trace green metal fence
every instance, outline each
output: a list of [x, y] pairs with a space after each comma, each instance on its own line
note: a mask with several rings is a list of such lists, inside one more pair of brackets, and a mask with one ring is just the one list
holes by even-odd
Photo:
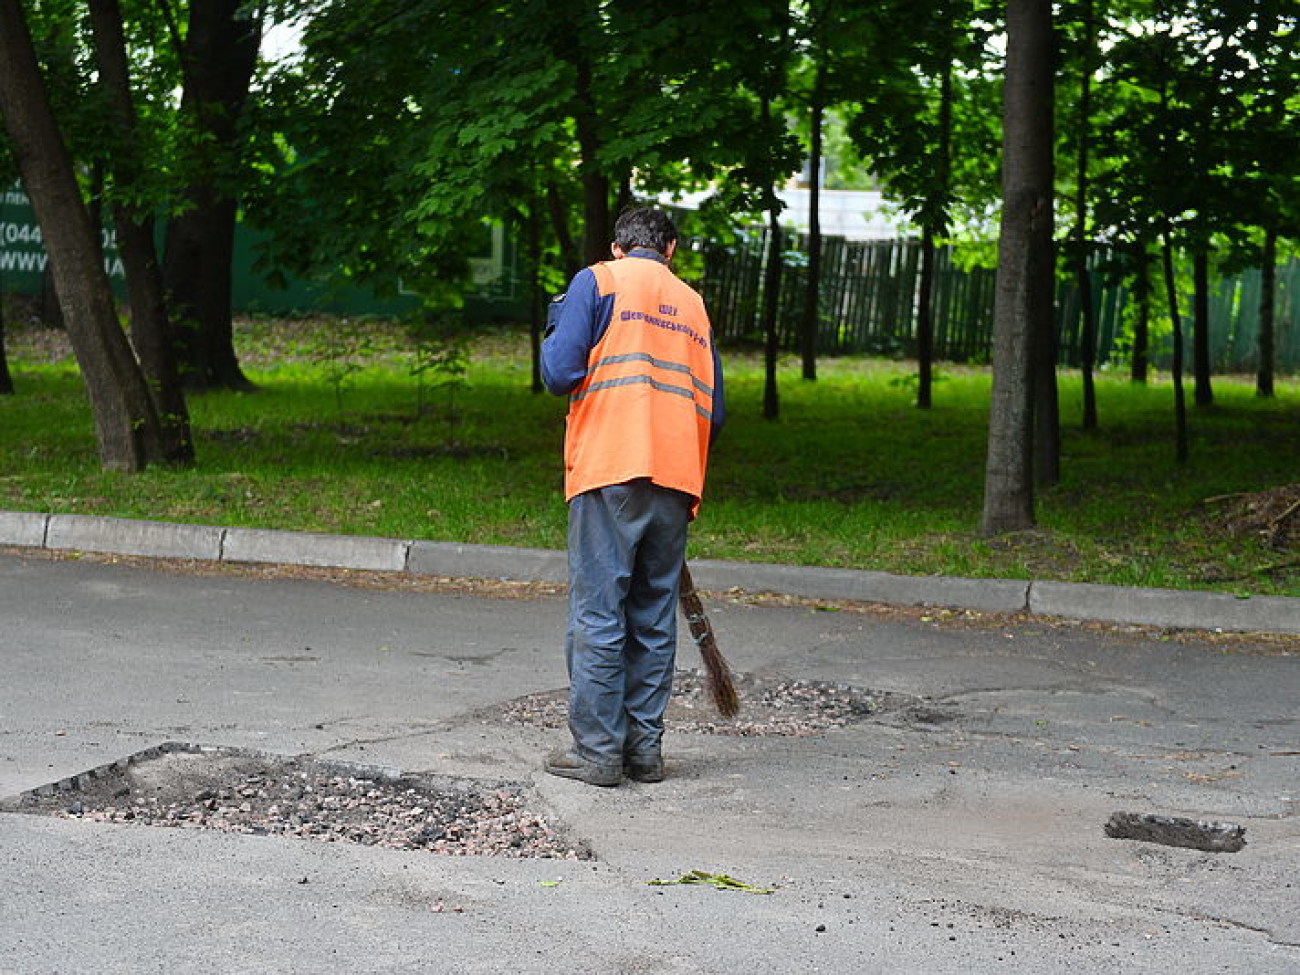
[[[915, 355], [921, 245], [915, 241], [854, 241], [825, 238], [819, 302], [818, 352], [825, 355], [862, 354]], [[953, 362], [988, 362], [991, 356], [995, 279], [993, 268], [957, 266], [950, 248], [938, 251], [933, 296], [935, 358]], [[760, 342], [765, 333], [762, 296], [766, 255], [766, 232], [759, 232], [731, 245], [705, 245], [705, 270], [700, 285], [721, 341], [732, 343]], [[1209, 328], [1212, 368], [1217, 372], [1253, 372], [1258, 366], [1260, 271], [1254, 270], [1219, 278], [1212, 287]], [[1099, 263], [1090, 276], [1097, 331], [1097, 362], [1118, 364], [1128, 352], [1124, 315], [1131, 301], [1126, 281], [1119, 281]], [[1275, 312], [1275, 370], [1284, 374], [1300, 372], [1300, 259], [1278, 267]], [[792, 235], [784, 252], [777, 328], [783, 350], [795, 351], [807, 280], [807, 259], [803, 238]], [[1061, 364], [1076, 367], [1080, 362], [1079, 290], [1072, 276], [1062, 274], [1058, 280], [1055, 305]], [[1172, 340], [1163, 301], [1152, 300], [1150, 360], [1158, 367], [1168, 366]], [[1191, 309], [1190, 294], [1180, 304], [1186, 314]], [[1185, 313], [1184, 329], [1190, 334], [1191, 324]]]

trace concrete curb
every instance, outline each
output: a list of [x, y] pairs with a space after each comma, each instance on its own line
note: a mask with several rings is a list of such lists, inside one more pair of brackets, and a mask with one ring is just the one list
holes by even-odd
[[[1300, 634], [1300, 598], [1259, 596], [1241, 599], [1224, 593], [1144, 589], [1087, 584], [945, 577], [908, 577], [873, 571], [700, 560], [691, 564], [695, 581], [701, 588], [718, 591], [736, 589], [817, 599], [857, 601], [908, 606], [930, 606], [1193, 629]], [[566, 555], [563, 551], [207, 526], [77, 515], [55, 515], [0, 511], [0, 546], [243, 563], [268, 563], [399, 572], [447, 577], [562, 583], [567, 580]]]
[[411, 542], [369, 537], [286, 532], [271, 530], [229, 528], [223, 530], [223, 543], [220, 559], [227, 562], [268, 563], [383, 571], [405, 571]]
[[837, 599], [898, 605], [959, 607], [989, 612], [1025, 612], [1029, 607], [1030, 582], [999, 579], [974, 580], [951, 577], [909, 577], [874, 571], [698, 560], [691, 563], [693, 579], [701, 588], [715, 590], [735, 588], [757, 592], [770, 592], [815, 599]]
[[51, 550], [105, 552], [127, 555], [206, 560], [221, 559], [222, 529], [139, 520], [117, 519], [75, 515], [50, 515], [45, 532], [44, 547]]
[[1033, 614], [1154, 625], [1174, 628], [1237, 631], [1257, 631], [1300, 634], [1300, 599], [1292, 597], [1263, 596], [1237, 597], [1224, 593], [1114, 587], [1092, 584], [1045, 582], [1033, 582], [1030, 591], [1029, 611]]

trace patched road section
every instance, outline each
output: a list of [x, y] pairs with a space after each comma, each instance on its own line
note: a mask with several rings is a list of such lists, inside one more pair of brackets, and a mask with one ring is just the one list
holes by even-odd
[[394, 770], [300, 757], [285, 757], [244, 749], [166, 742], [104, 766], [35, 789], [0, 804], [0, 811], [42, 814], [89, 821], [307, 839], [465, 856], [499, 856], [586, 859], [590, 853], [531, 809], [525, 785], [507, 782], [491, 783], [444, 776], [403, 774]]

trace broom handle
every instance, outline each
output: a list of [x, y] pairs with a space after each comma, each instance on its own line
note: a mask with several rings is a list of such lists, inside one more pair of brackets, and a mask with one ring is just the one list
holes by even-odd
[[698, 646], [709, 635], [711, 628], [709, 621], [705, 615], [702, 603], [694, 587], [693, 580], [686, 562], [684, 560], [680, 574], [679, 601], [693, 638]]
[[705, 613], [702, 601], [697, 593], [687, 564], [683, 560], [679, 589], [679, 601], [707, 671], [709, 692], [720, 713], [725, 717], [733, 717], [739, 712], [739, 699], [729, 667], [717, 646], [711, 625]]

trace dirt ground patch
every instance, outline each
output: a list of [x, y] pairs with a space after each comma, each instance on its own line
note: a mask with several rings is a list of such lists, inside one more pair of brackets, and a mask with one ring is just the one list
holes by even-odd
[[1203, 503], [1206, 510], [1208, 525], [1234, 538], [1253, 539], [1276, 551], [1294, 551], [1300, 548], [1300, 483], [1293, 483], [1256, 492], [1227, 495], [1206, 499]]

